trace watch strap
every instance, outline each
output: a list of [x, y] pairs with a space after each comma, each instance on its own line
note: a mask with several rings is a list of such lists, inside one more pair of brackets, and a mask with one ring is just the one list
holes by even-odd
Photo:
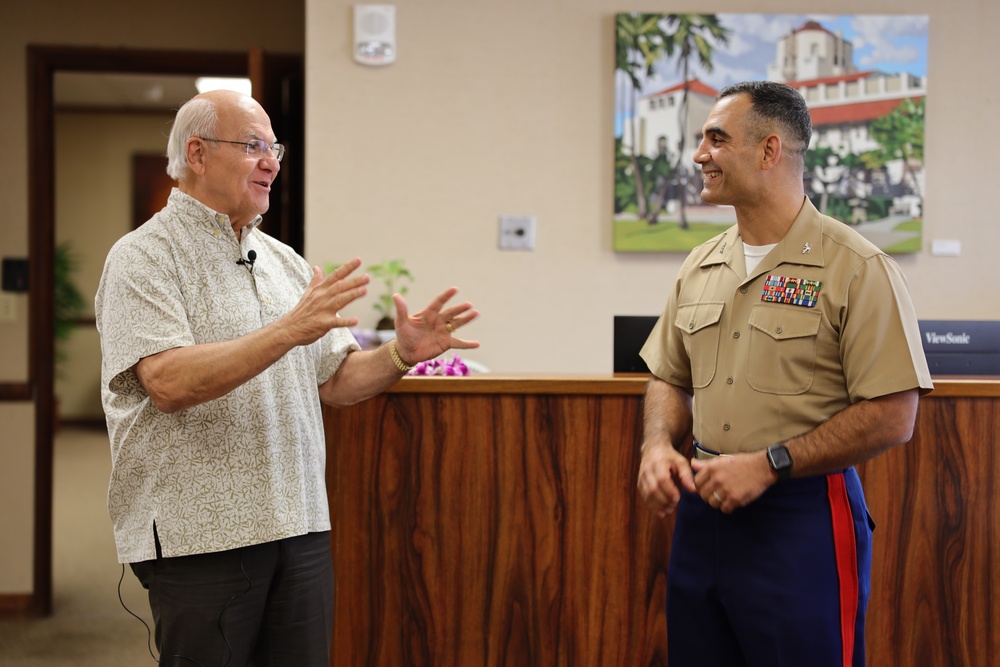
[[791, 478], [792, 469], [792, 461], [788, 448], [781, 444], [768, 447], [767, 452], [767, 458], [769, 465], [777, 474], [780, 482]]

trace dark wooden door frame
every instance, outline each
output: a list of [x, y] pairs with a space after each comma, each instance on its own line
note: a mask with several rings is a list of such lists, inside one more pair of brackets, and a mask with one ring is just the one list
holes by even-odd
[[54, 371], [53, 273], [55, 238], [54, 112], [53, 85], [55, 72], [84, 72], [248, 76], [248, 53], [242, 52], [167, 51], [27, 45], [28, 157], [28, 213], [30, 274], [29, 297], [29, 392], [35, 403], [35, 467], [34, 490], [33, 588], [27, 612], [38, 617], [52, 612], [52, 538]]

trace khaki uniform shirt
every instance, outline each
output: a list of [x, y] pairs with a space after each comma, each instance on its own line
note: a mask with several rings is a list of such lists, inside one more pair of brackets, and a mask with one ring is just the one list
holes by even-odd
[[724, 453], [755, 451], [813, 430], [828, 418], [856, 402], [918, 387], [924, 392], [933, 388], [920, 339], [917, 321], [904, 276], [891, 258], [844, 224], [818, 213], [808, 199], [783, 240], [767, 254], [751, 275], [746, 276], [742, 241], [736, 226], [694, 249], [682, 266], [665, 309], [640, 353], [654, 376], [693, 393], [693, 432], [695, 439], [709, 449]]
[[[257, 229], [260, 218], [243, 230], [239, 243], [228, 219], [174, 188], [167, 206], [141, 227], [119, 240], [109, 253], [96, 297], [96, 318], [102, 346], [102, 397], [111, 441], [112, 469], [108, 498], [120, 563], [155, 559], [154, 521], [164, 557], [221, 551], [331, 528], [325, 482], [326, 447], [318, 386], [331, 377], [348, 353], [359, 348], [347, 329], [335, 329], [315, 343], [293, 349], [265, 371], [223, 397], [168, 415], [157, 410], [132, 369], [141, 358], [176, 347], [237, 339], [277, 320], [296, 305], [313, 277], [310, 265], [290, 248]], [[257, 253], [253, 270], [235, 263], [252, 249]]]

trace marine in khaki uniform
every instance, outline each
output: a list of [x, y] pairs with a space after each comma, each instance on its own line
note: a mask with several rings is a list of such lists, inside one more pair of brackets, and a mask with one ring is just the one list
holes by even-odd
[[[932, 387], [905, 279], [892, 259], [843, 223], [819, 214], [805, 196], [802, 175], [812, 125], [800, 94], [784, 84], [749, 82], [722, 90], [706, 122], [695, 159], [703, 170], [705, 203], [734, 205], [738, 225], [695, 249], [682, 266], [663, 313], [641, 353], [652, 373], [644, 404], [645, 433], [638, 488], [644, 498], [661, 516], [677, 511], [668, 584], [668, 646], [671, 665], [864, 665], [864, 615], [869, 589], [872, 525], [854, 466], [911, 437], [919, 395]], [[677, 450], [692, 432], [697, 445], [693, 461]]]

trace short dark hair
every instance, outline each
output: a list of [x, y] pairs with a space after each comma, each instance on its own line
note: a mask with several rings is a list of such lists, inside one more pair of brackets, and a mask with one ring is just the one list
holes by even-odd
[[803, 97], [797, 90], [786, 84], [768, 81], [752, 80], [730, 85], [722, 89], [716, 97], [716, 101], [732, 95], [746, 94], [751, 100], [752, 106], [746, 120], [748, 135], [754, 135], [753, 140], [758, 141], [775, 129], [773, 125], [777, 124], [783, 132], [785, 140], [793, 142], [788, 148], [803, 157], [810, 143], [812, 131], [811, 117]]

